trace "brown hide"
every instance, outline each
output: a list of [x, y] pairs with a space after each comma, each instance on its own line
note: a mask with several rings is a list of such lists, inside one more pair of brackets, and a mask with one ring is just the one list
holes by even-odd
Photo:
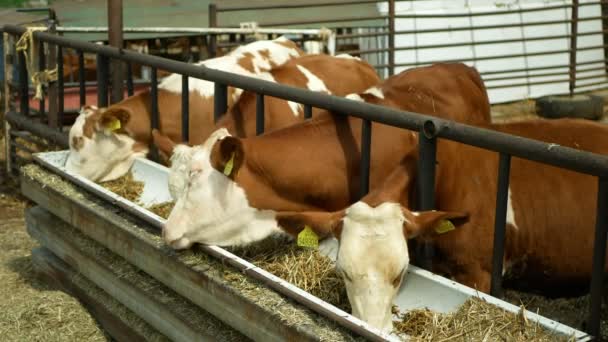
[[[280, 211], [339, 210], [354, 202], [358, 197], [361, 124], [361, 119], [325, 114], [317, 117], [310, 121], [294, 125], [262, 136], [241, 139], [244, 156], [244, 162], [235, 179], [244, 190], [251, 205], [256, 208]], [[450, 64], [421, 68], [415, 72], [406, 72], [390, 78], [381, 86], [385, 96], [384, 101], [371, 95], [362, 95], [367, 101], [400, 109], [449, 118], [458, 118], [467, 123], [488, 123], [484, 120], [489, 117], [488, 99], [485, 91], [471, 76], [470, 68], [457, 64]], [[380, 184], [398, 164], [401, 158], [417, 147], [417, 135], [410, 131], [380, 124], [372, 123], [372, 134], [370, 184], [372, 189]], [[213, 155], [222, 149], [214, 148], [211, 160], [226, 160]], [[222, 165], [213, 164], [219, 171]], [[238, 138], [227, 138], [217, 144], [229, 140]], [[413, 91], [396, 91], [409, 88]]]
[[[290, 86], [307, 89], [308, 78], [299, 70], [297, 66], [303, 67], [319, 78], [333, 95], [344, 96], [353, 93], [361, 92], [381, 82], [373, 67], [366, 62], [355, 59], [334, 57], [327, 55], [309, 55], [292, 60], [281, 67], [272, 70], [271, 74], [277, 83]], [[232, 134], [241, 137], [252, 136], [256, 134], [256, 93], [247, 91], [242, 94], [240, 98], [228, 111], [224, 117], [219, 121], [214, 129], [224, 127]], [[304, 117], [302, 107], [296, 117], [286, 101], [275, 97], [264, 96], [265, 112], [265, 133], [302, 121]], [[313, 118], [323, 111], [313, 108]], [[206, 129], [202, 136], [208, 136], [212, 131]]]
[[[593, 242], [596, 212], [597, 181], [595, 177], [513, 157], [511, 164], [510, 182], [511, 200], [516, 227], [508, 224], [505, 250], [506, 266], [514, 265], [507, 274], [518, 287], [541, 290], [547, 294], [565, 294], [588, 285], [591, 273]], [[464, 211], [470, 214], [468, 222], [457, 226], [456, 230], [443, 235], [436, 235], [430, 240], [436, 251], [436, 257], [433, 261], [433, 271], [453, 277], [456, 281], [489, 293], [497, 182], [498, 153], [440, 139], [437, 149], [436, 208], [443, 211]], [[544, 120], [492, 125], [494, 130], [601, 154], [608, 154], [608, 144], [603, 143], [608, 135], [608, 126], [583, 120], [562, 119], [558, 120]], [[410, 177], [396, 170], [391, 176], [391, 183], [386, 185], [393, 193], [380, 195], [383, 190], [371, 193], [363, 200], [373, 207], [384, 201], [397, 201], [395, 186], [406, 193], [413, 189], [414, 181], [404, 188], [403, 177]]]

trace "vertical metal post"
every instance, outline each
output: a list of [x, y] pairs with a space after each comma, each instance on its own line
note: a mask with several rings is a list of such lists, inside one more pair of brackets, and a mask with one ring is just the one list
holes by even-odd
[[312, 118], [312, 106], [307, 104], [305, 104], [304, 107], [304, 117], [305, 119], [309, 119]]
[[222, 114], [226, 113], [227, 107], [227, 86], [216, 82], [214, 86], [214, 121], [216, 123]]
[[109, 67], [108, 58], [100, 54], [97, 54], [97, 93], [98, 97], [97, 106], [101, 108], [102, 107], [107, 107], [108, 103], [108, 81]]
[[[19, 84], [20, 108], [20, 113], [25, 116], [29, 115], [29, 84], [27, 68], [26, 64], [26, 60], [24, 52], [20, 52], [22, 53], [18, 53], [18, 62]], [[6, 94], [7, 96], [10, 94]]]
[[265, 108], [264, 99], [264, 95], [259, 93], [257, 94], [256, 95], [256, 135], [260, 135], [264, 133], [265, 119], [264, 106]]
[[[14, 45], [13, 37], [7, 33], [2, 33], [3, 37], [3, 50], [4, 54], [3, 58], [4, 66], [4, 91], [5, 111], [11, 110], [11, 92], [9, 84], [11, 84], [13, 80], [13, 70], [16, 57], [13, 49]], [[0, 112], [0, 126], [3, 126], [3, 132], [5, 139], [5, 147], [4, 151], [5, 155], [5, 169], [8, 175], [12, 169], [11, 156], [11, 143], [12, 141], [10, 132], [11, 130], [10, 124], [5, 119], [5, 112]]]
[[499, 162], [497, 188], [496, 206], [495, 215], [495, 224], [493, 248], [493, 256], [491, 280], [491, 295], [497, 297], [502, 297], [502, 275], [504, 254], [506, 230], [506, 216], [507, 212], [508, 196], [510, 169], [511, 156], [500, 152]]
[[86, 103], [86, 86], [85, 81], [86, 77], [85, 72], [85, 67], [84, 52], [82, 51], [78, 51], [79, 83], [79, 102], [81, 107], [83, 107]]
[[570, 49], [569, 64], [569, 88], [570, 96], [572, 96], [575, 88], [576, 82], [576, 64], [577, 44], [578, 22], [578, 12], [579, 0], [572, 0], [571, 25]]
[[150, 92], [151, 100], [151, 129], [159, 129], [159, 123], [158, 100], [158, 89], [157, 74], [157, 70], [154, 66], [151, 69], [151, 88]]
[[596, 222], [593, 257], [592, 275], [590, 289], [590, 308], [588, 324], [588, 333], [596, 337], [600, 337], [600, 326], [602, 295], [604, 274], [608, 227], [608, 177], [600, 177], [598, 184]]
[[182, 113], [182, 141], [187, 142], [189, 141], [189, 77], [185, 76], [182, 76], [182, 95], [181, 99]]
[[[46, 64], [44, 47], [44, 43], [41, 39], [38, 42], [38, 70], [41, 72], [46, 69]], [[42, 118], [43, 117], [44, 117], [46, 111], [45, 108], [45, 93], [44, 95], [45, 90], [43, 85], [41, 85], [42, 87], [42, 91], [43, 93], [41, 98], [39, 101], [39, 112]]]
[[[108, 0], [107, 2], [108, 31], [109, 45], [122, 49], [123, 47], [123, 5], [122, 0]], [[120, 102], [123, 98], [124, 75], [123, 62], [119, 60], [112, 60], [111, 65], [111, 88], [110, 103], [115, 103]]]
[[[209, 12], [208, 10], [209, 20], [208, 18], [210, 28], [217, 27], [218, 24], [217, 19], [217, 5], [214, 3], [210, 3], [209, 6]], [[216, 57], [217, 55], [217, 37], [214, 33], [209, 34], [208, 54], [209, 58]]]
[[359, 191], [360, 189], [359, 198], [365, 197], [369, 191], [369, 177], [370, 171], [371, 149], [371, 121], [362, 119], [361, 144], [360, 179], [360, 184]]
[[[47, 44], [48, 48], [47, 61], [48, 69], [51, 70], [57, 68], [57, 81], [49, 82], [48, 87], [48, 123], [50, 127], [57, 128], [61, 127], [59, 119], [58, 107], [60, 99], [58, 95], [58, 87], [59, 80], [63, 80], [63, 61], [57, 57], [60, 57], [57, 50], [61, 50], [61, 46], [53, 44]], [[54, 21], [50, 20], [50, 23], [48, 33], [56, 34], [56, 31]]]
[[[154, 66], [151, 69], [151, 82], [150, 97], [151, 105], [151, 119], [150, 117], [151, 130], [160, 128], [159, 116], [158, 105], [158, 93], [157, 70]], [[151, 143], [149, 155], [151, 160], [158, 162], [160, 160], [159, 156], [158, 151], [155, 145]]]
[[57, 115], [58, 127], [60, 131], [63, 129], [64, 119], [64, 90], [63, 67], [63, 48], [58, 45], [57, 48], [57, 71], [58, 69], [57, 76], [58, 74], [57, 83]]
[[132, 63], [130, 62], [126, 62], [126, 66], [127, 78], [126, 80], [127, 84], [127, 93], [129, 97], [133, 96], [134, 92], [133, 75]]
[[[419, 133], [419, 150], [418, 173], [418, 210], [432, 210], [435, 206], [435, 177], [436, 149], [435, 126], [431, 121], [427, 121]], [[432, 246], [428, 243], [424, 242], [418, 242], [415, 253], [417, 254], [419, 261], [419, 266], [428, 270], [432, 270], [432, 261], [434, 253]]]
[[395, 0], [388, 0], [388, 16], [389, 14], [388, 21], [388, 50], [389, 48], [388, 55], [388, 71], [389, 75], [387, 76], [391, 76], [394, 74], [395, 58]]

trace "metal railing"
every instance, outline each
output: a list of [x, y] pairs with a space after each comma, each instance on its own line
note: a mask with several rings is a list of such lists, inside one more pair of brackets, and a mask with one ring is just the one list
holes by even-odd
[[[457, 13], [428, 13], [396, 14], [396, 4], [412, 2], [411, 0], [365, 1], [318, 1], [305, 3], [270, 5], [232, 6], [211, 3], [209, 13], [210, 26], [222, 27], [220, 17], [222, 13], [230, 15], [236, 12], [262, 10], [266, 11], [326, 7], [340, 8], [340, 14], [303, 20], [284, 20], [280, 22], [260, 22], [261, 26], [299, 26], [316, 27], [330, 24], [337, 28], [336, 43], [337, 51], [360, 56], [369, 62], [383, 75], [389, 76], [395, 73], [396, 69], [428, 65], [436, 62], [465, 61], [474, 66], [479, 62], [496, 61], [519, 57], [548, 56], [568, 53], [567, 71], [563, 72], [569, 78], [557, 80], [542, 78], [530, 73], [536, 70], [550, 70], [558, 65], [528, 66], [524, 69], [527, 75], [513, 75], [516, 69], [507, 68], [500, 70], [482, 68], [481, 73], [485, 80], [486, 73], [499, 73], [503, 75], [499, 83], [489, 82], [487, 89], [510, 88], [568, 82], [570, 92], [587, 87], [589, 83], [577, 85], [577, 81], [582, 80], [578, 67], [585, 65], [576, 62], [576, 51], [600, 49], [608, 52], [607, 45], [601, 45], [578, 47], [578, 38], [584, 36], [607, 35], [606, 26], [608, 19], [607, 15], [580, 17], [578, 9], [593, 6], [604, 6], [608, 4], [606, 0], [582, 2], [575, 0], [568, 4], [545, 5], [539, 7], [499, 8], [495, 10], [479, 12], [464, 11]], [[394, 53], [410, 51], [416, 53], [430, 49], [441, 49], [465, 46], [489, 46], [493, 44], [519, 43], [550, 41], [556, 39], [568, 39], [569, 49], [545, 49], [530, 54], [524, 46], [522, 53], [484, 56], [472, 56], [453, 59], [443, 57], [440, 51], [438, 59], [417, 58], [412, 62], [397, 62]], [[536, 27], [558, 24], [568, 25], [570, 33], [564, 34], [549, 34], [541, 36], [525, 37], [522, 32], [522, 38], [491, 39], [476, 41], [473, 36], [473, 32], [496, 29]], [[545, 20], [539, 19], [498, 24], [472, 24], [472, 18], [530, 14], [539, 14], [558, 10], [570, 11], [570, 17], [559, 20]], [[472, 37], [458, 42], [451, 41], [439, 44], [428, 44], [396, 45], [396, 37], [415, 37], [422, 34], [466, 32], [471, 32]], [[470, 24], [457, 26], [447, 23], [431, 28], [417, 28], [409, 30], [397, 30], [395, 25], [398, 20], [407, 19], [413, 22], [417, 20], [449, 19], [452, 18], [470, 19]], [[348, 13], [357, 6], [384, 3], [387, 9], [386, 15], [355, 16], [341, 13]], [[605, 27], [600, 30], [595, 29], [581, 32], [577, 23], [601, 20]], [[598, 80], [599, 84], [608, 83], [605, 70], [585, 78]], [[373, 40], [374, 47], [348, 48], [352, 45], [357, 45], [364, 40]], [[365, 27], [363, 23], [372, 20], [383, 22], [374, 30]], [[341, 27], [340, 23], [350, 22], [349, 27]], [[364, 30], [369, 32], [353, 32], [357, 30]]]
[[[182, 103], [188, 103], [188, 76], [215, 82], [214, 114], [216, 119], [227, 109], [227, 86], [231, 86], [258, 93], [256, 111], [258, 133], [263, 133], [264, 111], [263, 94], [303, 104], [308, 118], [314, 107], [325, 109], [341, 115], [350, 115], [363, 120], [361, 158], [361, 197], [367, 192], [371, 149], [372, 122], [380, 123], [419, 132], [419, 186], [421, 190], [420, 209], [432, 209], [434, 205], [434, 195], [436, 142], [439, 137], [496, 152], [500, 155], [495, 226], [494, 248], [491, 289], [493, 295], [500, 296], [502, 289], [502, 271], [505, 237], [506, 210], [509, 180], [510, 158], [514, 156], [598, 177], [598, 187], [595, 238], [588, 332], [597, 337], [599, 333], [600, 310], [608, 228], [608, 157], [596, 154], [476, 127], [425, 115], [393, 109], [270, 82], [125, 50], [69, 39], [46, 33], [34, 32], [34, 38], [42, 42], [56, 46], [58, 51], [68, 48], [97, 55], [99, 83], [97, 90], [100, 104], [107, 103], [108, 95], [107, 81], [109, 60], [115, 59], [128, 63], [138, 63], [152, 67], [153, 71], [159, 68], [184, 75], [182, 86]], [[8, 123], [15, 126], [31, 126], [27, 121], [28, 106], [27, 71], [23, 63], [25, 58], [20, 53], [19, 74], [23, 85], [20, 89], [20, 109], [7, 114]], [[154, 80], [151, 84], [152, 128], [158, 128], [158, 109], [157, 84]], [[66, 146], [65, 134], [55, 128], [37, 131], [43, 137]], [[22, 35], [26, 29], [6, 24], [2, 30], [12, 35]], [[183, 106], [182, 123], [188, 122], [188, 106]], [[188, 125], [183, 125], [183, 137], [188, 138]]]

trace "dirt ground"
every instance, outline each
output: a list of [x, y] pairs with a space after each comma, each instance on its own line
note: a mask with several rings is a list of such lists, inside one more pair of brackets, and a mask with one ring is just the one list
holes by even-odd
[[[63, 292], [54, 289], [37, 279], [31, 263], [31, 250], [38, 245], [26, 232], [24, 218], [24, 208], [30, 204], [20, 195], [15, 183], [7, 178], [4, 168], [4, 152], [0, 152], [0, 162], [3, 166], [0, 176], [0, 332], [1, 341], [106, 341], [110, 340], [84, 308], [77, 300]], [[0, 140], [0, 146], [4, 146]]]
[[[4, 143], [0, 137], [0, 164], [3, 168], [0, 172], [0, 299], [0, 334], [2, 341], [102, 341], [111, 340], [78, 301], [62, 292], [53, 289], [37, 279], [33, 271], [31, 261], [31, 249], [38, 245], [30, 238], [25, 229], [23, 213], [25, 207], [30, 204], [20, 195], [15, 183], [7, 177], [4, 168]], [[588, 310], [588, 296], [548, 300], [542, 297], [508, 290], [506, 299], [516, 305], [524, 304], [528, 309], [580, 329]], [[492, 107], [493, 122], [518, 121], [537, 117], [534, 113], [534, 100], [526, 100], [515, 103], [496, 105]], [[608, 336], [608, 323], [606, 319], [602, 323], [603, 336]], [[608, 98], [608, 91], [598, 92]], [[608, 117], [605, 117], [604, 122], [608, 122]], [[607, 105], [604, 113], [608, 113]]]

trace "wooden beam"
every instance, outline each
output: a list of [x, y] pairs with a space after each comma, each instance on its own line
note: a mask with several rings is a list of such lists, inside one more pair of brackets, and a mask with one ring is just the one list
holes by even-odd
[[318, 341], [320, 337], [334, 341], [351, 340], [357, 335], [330, 320], [297, 303], [288, 300], [283, 296], [216, 259], [193, 249], [181, 252], [176, 252], [165, 246], [156, 229], [136, 218], [101, 200], [85, 190], [79, 188], [35, 164], [22, 168], [21, 187], [23, 194], [68, 224], [123, 258], [187, 299], [254, 340], [273, 341], [295, 340], [302, 341]]
[[164, 335], [174, 341], [216, 340], [227, 341], [248, 341], [246, 337], [233, 330], [203, 310], [192, 304], [138, 269], [85, 236], [76, 229], [71, 227], [40, 207], [33, 207], [26, 210], [26, 220], [28, 233], [71, 267], [96, 285]]
[[134, 314], [81, 275], [45, 248], [35, 248], [32, 252], [32, 262], [37, 275], [50, 285], [75, 297], [80, 301], [108, 334], [118, 341], [141, 341], [152, 338], [156, 340], [167, 340], [167, 338], [156, 331]]

